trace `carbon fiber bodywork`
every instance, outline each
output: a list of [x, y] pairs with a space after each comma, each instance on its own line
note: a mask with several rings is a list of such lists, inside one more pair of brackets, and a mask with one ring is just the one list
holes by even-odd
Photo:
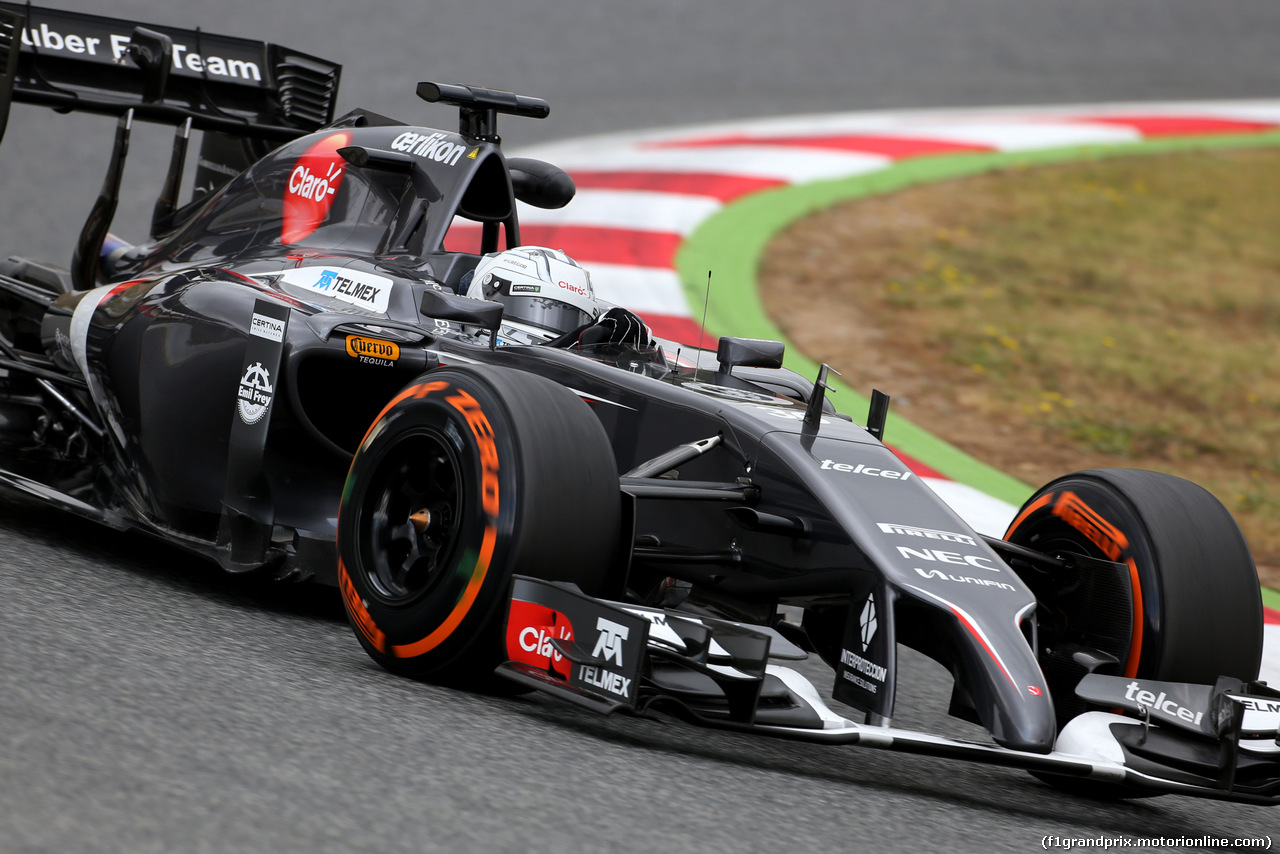
[[[882, 443], [883, 412], [866, 429], [830, 409], [818, 385], [780, 367], [780, 345], [729, 339], [714, 353], [659, 340], [656, 347], [608, 344], [576, 350], [508, 343], [494, 304], [459, 296], [483, 253], [520, 245], [516, 200], [555, 208], [573, 194], [549, 164], [507, 161], [494, 128], [496, 112], [544, 116], [546, 104], [506, 93], [422, 83], [423, 97], [460, 106], [460, 133], [407, 125], [357, 111], [310, 133], [244, 117], [245, 134], [258, 140], [295, 137], [181, 209], [168, 200], [151, 242], [102, 252], [135, 107], [140, 118], [205, 120], [213, 102], [163, 110], [167, 63], [150, 61], [145, 46], [164, 50], [164, 37], [134, 32], [138, 93], [93, 101], [95, 111], [123, 111], [110, 175], [82, 236], [76, 275], [18, 258], [0, 267], [0, 483], [116, 528], [137, 528], [208, 556], [229, 570], [335, 583], [337, 510], [353, 454], [378, 416], [401, 389], [440, 366], [482, 364], [548, 378], [586, 401], [610, 440], [623, 498], [625, 538], [606, 574], [612, 596], [681, 622], [686, 632], [664, 646], [666, 660], [711, 679], [722, 714], [692, 700], [708, 691], [663, 668], [614, 674], [605, 665], [637, 623], [606, 602], [597, 618], [634, 626], [591, 651], [538, 641], [541, 659], [562, 655], [591, 671], [574, 690], [529, 666], [506, 668], [527, 684], [601, 707], [601, 694], [646, 689], [710, 722], [825, 740], [891, 745], [1142, 785], [1160, 770], [1126, 771], [1123, 760], [1142, 746], [1117, 747], [1102, 764], [1062, 760], [1053, 696], [1037, 655], [1037, 597], [1023, 575], [1063, 560], [981, 537]], [[917, 647], [955, 675], [954, 712], [980, 721], [1000, 747], [965, 746], [892, 730], [898, 644]], [[808, 690], [767, 662], [799, 653], [790, 635], [835, 668], [834, 698], [866, 713], [871, 726], [855, 725], [810, 701]], [[35, 100], [39, 48], [15, 61], [21, 15], [10, 10], [5, 90]], [[1236, 798], [1275, 803], [1274, 760], [1253, 759], [1254, 788]], [[445, 240], [457, 219], [482, 223], [481, 253], [449, 250]], [[1228, 743], [1241, 732], [1229, 717], [1201, 737]], [[254, 90], [272, 105], [288, 88], [275, 77]], [[60, 14], [62, 45], [74, 27], [112, 24]], [[778, 620], [780, 606], [804, 611], [803, 627]], [[1080, 557], [1100, 577], [1125, 567]], [[1198, 790], [1202, 783], [1169, 777], [1166, 790]], [[758, 716], [764, 696], [777, 700], [772, 719]], [[169, 173], [182, 175], [182, 135]], [[661, 609], [675, 603], [697, 620]], [[265, 45], [266, 57], [294, 55]], [[1212, 793], [1232, 798], [1230, 781]]]

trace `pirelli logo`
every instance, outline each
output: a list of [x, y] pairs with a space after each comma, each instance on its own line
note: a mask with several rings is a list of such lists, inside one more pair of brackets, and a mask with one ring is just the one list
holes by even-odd
[[880, 522], [876, 524], [883, 533], [902, 535], [969, 545], [977, 545], [975, 537], [965, 534], [931, 529], [914, 526]]

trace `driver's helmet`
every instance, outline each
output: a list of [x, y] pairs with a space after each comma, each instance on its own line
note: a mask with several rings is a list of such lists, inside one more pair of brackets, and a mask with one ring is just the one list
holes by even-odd
[[476, 268], [466, 291], [468, 297], [500, 302], [505, 306], [503, 322], [516, 321], [558, 335], [595, 321], [603, 309], [595, 298], [588, 272], [562, 251], [543, 247], [524, 246], [485, 256]]

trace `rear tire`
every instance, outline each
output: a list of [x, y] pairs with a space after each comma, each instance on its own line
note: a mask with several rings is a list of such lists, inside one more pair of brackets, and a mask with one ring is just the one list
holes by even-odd
[[[1049, 554], [1076, 553], [1128, 564], [1127, 597], [1112, 595], [1085, 573], [1023, 574], [1039, 600], [1039, 656], [1054, 701], [1060, 727], [1086, 708], [1073, 691], [1083, 672], [1062, 664], [1070, 657], [1051, 654], [1050, 649], [1069, 650], [1075, 645], [1115, 656], [1117, 676], [1212, 685], [1220, 675], [1249, 681], [1257, 678], [1262, 652], [1262, 608], [1259, 581], [1246, 541], [1227, 509], [1203, 487], [1167, 474], [1141, 470], [1107, 469], [1073, 473], [1047, 484], [1027, 501], [1004, 536], [1006, 540]], [[1135, 790], [1046, 775], [1040, 779], [1069, 791], [1103, 797], [1136, 796]]]
[[531, 374], [486, 365], [430, 371], [401, 392], [374, 422], [355, 455], [345, 487], [338, 520], [339, 583], [347, 613], [358, 638], [371, 657], [390, 672], [472, 687], [492, 687], [494, 667], [505, 659], [500, 633], [513, 573], [575, 583], [589, 593], [602, 587], [617, 549], [621, 508], [616, 465], [607, 435], [586, 404], [563, 386]]

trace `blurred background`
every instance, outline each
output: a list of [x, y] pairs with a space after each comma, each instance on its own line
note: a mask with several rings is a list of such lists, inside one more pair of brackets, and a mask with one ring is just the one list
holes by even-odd
[[[943, 0], [789, 0], [476, 0], [472, 2], [279, 2], [170, 0], [48, 0], [46, 6], [267, 40], [337, 61], [344, 66], [338, 113], [359, 106], [407, 121], [453, 126], [453, 109], [421, 103], [413, 93], [418, 80], [468, 83], [543, 97], [553, 106], [547, 121], [509, 120], [501, 125], [507, 146], [633, 129], [742, 118], [829, 111], [1143, 100], [1275, 97], [1280, 91], [1280, 64], [1275, 61], [1280, 5], [1266, 0], [1042, 0], [969, 0], [961, 5]], [[45, 109], [16, 106], [0, 154], [0, 250], [56, 260], [66, 257], [98, 187], [109, 155], [111, 122], [102, 118], [54, 115]], [[142, 236], [168, 153], [169, 130], [145, 125], [135, 133], [116, 231]]]

